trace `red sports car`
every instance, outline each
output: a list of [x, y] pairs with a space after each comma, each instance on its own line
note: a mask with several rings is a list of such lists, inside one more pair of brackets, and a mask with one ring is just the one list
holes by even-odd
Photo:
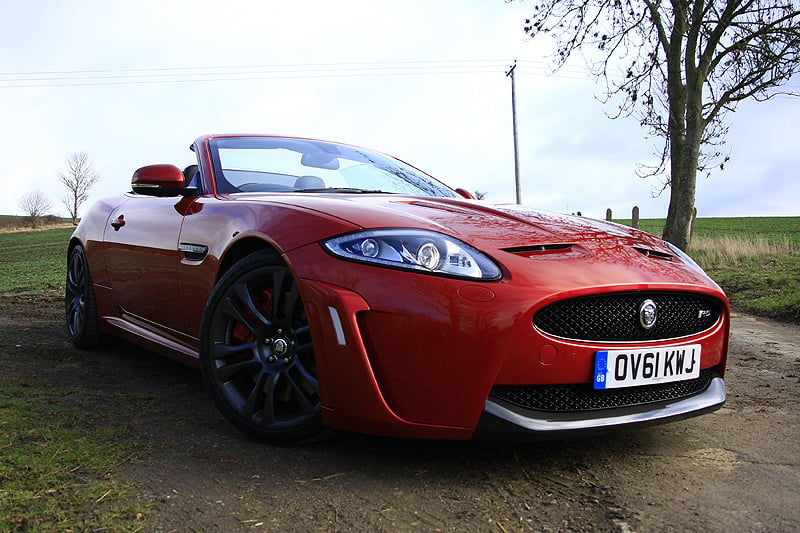
[[723, 291], [681, 250], [646, 233], [611, 223], [477, 201], [466, 191], [455, 190], [397, 159], [355, 146], [298, 138], [251, 135], [214, 135], [199, 137], [192, 146], [197, 162], [182, 171], [173, 165], [146, 166], [133, 173], [131, 192], [97, 202], [82, 219], [69, 244], [65, 307], [69, 334], [78, 347], [91, 347], [105, 334], [122, 337], [200, 368], [205, 382], [224, 416], [242, 431], [270, 442], [309, 440], [326, 427], [388, 436], [455, 439], [553, 436], [678, 419], [717, 409], [725, 402], [724, 374], [729, 330], [729, 306]]

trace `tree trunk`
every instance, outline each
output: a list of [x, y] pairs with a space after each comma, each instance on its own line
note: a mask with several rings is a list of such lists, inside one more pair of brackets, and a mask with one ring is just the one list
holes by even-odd
[[680, 170], [681, 176], [673, 175], [670, 190], [670, 201], [667, 218], [662, 236], [664, 240], [668, 241], [686, 251], [691, 241], [691, 230], [692, 214], [694, 210], [695, 187], [696, 181], [696, 168], [693, 170], [684, 168]]
[[686, 12], [676, 8], [672, 33], [667, 51], [667, 91], [669, 103], [668, 131], [670, 154], [670, 201], [662, 238], [684, 249], [688, 246], [688, 219], [684, 214], [693, 207], [694, 197], [686, 197], [685, 190], [686, 174], [683, 169], [687, 144], [686, 116], [687, 104], [687, 88], [683, 80], [682, 65], [682, 38], [686, 25]]
[[666, 223], [662, 237], [687, 252], [692, 236], [692, 226], [695, 210], [696, 184], [700, 147], [705, 125], [701, 113], [699, 101], [690, 95], [687, 106], [685, 136], [672, 140], [671, 167], [672, 174], [670, 186], [670, 201]]
[[[703, 87], [706, 77], [705, 69], [697, 67], [694, 56], [694, 45], [682, 50], [682, 36], [687, 24], [687, 11], [676, 10], [676, 17], [667, 60], [668, 67], [667, 88], [670, 105], [669, 131], [671, 176], [670, 181], [670, 200], [667, 217], [662, 237], [687, 252], [691, 239], [692, 227], [695, 210], [696, 181], [701, 144], [706, 125], [702, 112]], [[681, 66], [685, 67], [685, 81], [681, 70]], [[681, 58], [682, 52], [687, 55]]]

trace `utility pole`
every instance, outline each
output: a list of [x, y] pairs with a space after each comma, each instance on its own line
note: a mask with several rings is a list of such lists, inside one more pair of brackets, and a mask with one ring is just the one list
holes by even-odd
[[515, 170], [515, 199], [517, 204], [521, 204], [521, 192], [519, 168], [519, 157], [518, 146], [517, 123], [516, 109], [515, 86], [515, 78], [514, 73], [516, 66], [516, 59], [513, 66], [506, 72], [506, 76], [511, 78], [512, 117], [513, 125], [514, 158]]

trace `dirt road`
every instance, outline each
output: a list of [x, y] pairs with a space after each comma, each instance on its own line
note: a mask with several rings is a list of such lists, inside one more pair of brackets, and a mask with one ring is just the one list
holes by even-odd
[[[700, 418], [600, 437], [542, 443], [418, 442], [339, 433], [327, 441], [301, 447], [276, 447], [259, 444], [242, 436], [222, 419], [204, 389], [198, 372], [121, 342], [91, 353], [72, 349], [62, 331], [59, 301], [0, 306], [0, 369], [25, 373], [58, 386], [74, 385], [97, 391], [108, 391], [122, 417], [129, 417], [146, 450], [140, 459], [115, 471], [116, 479], [138, 483], [139, 497], [151, 505], [143, 528], [148, 531], [671, 531], [800, 531], [800, 327], [735, 315], [727, 379], [728, 401], [723, 409]], [[121, 391], [135, 400], [129, 405], [119, 401]]]

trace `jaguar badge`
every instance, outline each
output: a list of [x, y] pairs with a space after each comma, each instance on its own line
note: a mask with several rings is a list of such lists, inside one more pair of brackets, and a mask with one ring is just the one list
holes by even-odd
[[653, 328], [657, 319], [657, 307], [654, 301], [650, 299], [646, 299], [639, 307], [639, 322], [644, 329], [649, 330]]

